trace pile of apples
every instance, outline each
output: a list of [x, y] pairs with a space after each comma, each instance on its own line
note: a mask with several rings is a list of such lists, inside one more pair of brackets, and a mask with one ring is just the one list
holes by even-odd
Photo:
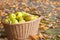
[[7, 23], [13, 24], [17, 24], [29, 21], [34, 20], [38, 18], [38, 16], [27, 13], [23, 11], [23, 12], [10, 13], [8, 16], [6, 16], [5, 20], [4, 18], [4, 23], [6, 23], [9, 24]]

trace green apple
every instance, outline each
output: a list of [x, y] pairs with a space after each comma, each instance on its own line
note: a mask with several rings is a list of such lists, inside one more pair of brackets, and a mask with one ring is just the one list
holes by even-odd
[[26, 16], [31, 15], [27, 13], [22, 11], [22, 15], [24, 19]]
[[26, 21], [29, 21], [33, 18], [31, 17], [33, 16], [29, 15], [24, 18]]
[[19, 17], [18, 19], [19, 21], [24, 20], [23, 17]]
[[23, 20], [23, 17], [16, 17], [17, 20]]
[[37, 19], [37, 16], [31, 15], [29, 15], [24, 18], [27, 22], [28, 21]]
[[32, 17], [31, 20], [33, 20], [37, 19], [37, 17]]
[[10, 19], [12, 19], [16, 18], [16, 15], [12, 13], [10, 13], [9, 16]]
[[31, 16], [38, 18], [40, 16], [34, 15]]
[[17, 20], [19, 17], [22, 17], [22, 13], [20, 12], [18, 12], [15, 13], [16, 15]]
[[34, 17], [38, 18], [39, 16], [34, 15]]
[[4, 19], [4, 23], [8, 23], [7, 24], [9, 23], [9, 19], [5, 18], [7, 19]]
[[11, 24], [18, 24], [18, 20], [14, 19], [12, 19], [11, 22]]
[[34, 16], [36, 15], [32, 16], [32, 20], [34, 20], [38, 18], [38, 16]]
[[20, 20], [19, 23], [24, 23], [26, 21], [24, 20]]

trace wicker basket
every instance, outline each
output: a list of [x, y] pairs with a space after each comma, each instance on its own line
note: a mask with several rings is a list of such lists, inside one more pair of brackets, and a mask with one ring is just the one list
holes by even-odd
[[23, 23], [19, 24], [5, 24], [3, 21], [2, 24], [4, 25], [7, 36], [8, 40], [28, 40], [30, 35], [32, 35], [32, 36], [37, 34], [38, 32], [39, 25], [41, 17], [40, 17], [35, 20]]

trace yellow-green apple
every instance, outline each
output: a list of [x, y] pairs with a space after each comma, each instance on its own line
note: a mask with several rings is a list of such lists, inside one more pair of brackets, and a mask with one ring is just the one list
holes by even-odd
[[16, 13], [16, 18], [19, 19], [19, 17], [22, 17], [22, 13], [20, 12], [16, 12], [15, 15]]
[[18, 24], [18, 20], [14, 19], [12, 19], [11, 22], [11, 24]]
[[24, 18], [27, 22], [28, 21], [37, 19], [37, 16], [31, 15], [29, 15]]
[[12, 13], [10, 15], [9, 13], [9, 18], [12, 19], [16, 18], [16, 15]]
[[22, 11], [22, 15], [24, 19], [26, 16], [31, 15], [27, 13]]
[[20, 20], [19, 23], [24, 23], [26, 21], [24, 20]]
[[4, 19], [4, 23], [8, 23], [7, 24], [9, 23], [9, 19], [5, 18], [7, 19]]

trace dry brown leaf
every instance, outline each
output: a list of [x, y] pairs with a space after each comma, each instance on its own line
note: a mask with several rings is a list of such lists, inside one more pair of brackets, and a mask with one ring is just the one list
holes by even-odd
[[35, 36], [30, 36], [32, 40], [36, 40], [40, 37], [37, 35], [33, 35]]
[[56, 2], [49, 2], [52, 4], [58, 6], [60, 6], [60, 2], [54, 1]]
[[39, 33], [39, 38], [43, 38], [43, 37], [42, 33]]
[[60, 35], [57, 36], [60, 38]]
[[60, 8], [54, 8], [54, 10], [59, 10], [60, 12]]
[[49, 36], [45, 34], [43, 34], [44, 38], [49, 38]]

